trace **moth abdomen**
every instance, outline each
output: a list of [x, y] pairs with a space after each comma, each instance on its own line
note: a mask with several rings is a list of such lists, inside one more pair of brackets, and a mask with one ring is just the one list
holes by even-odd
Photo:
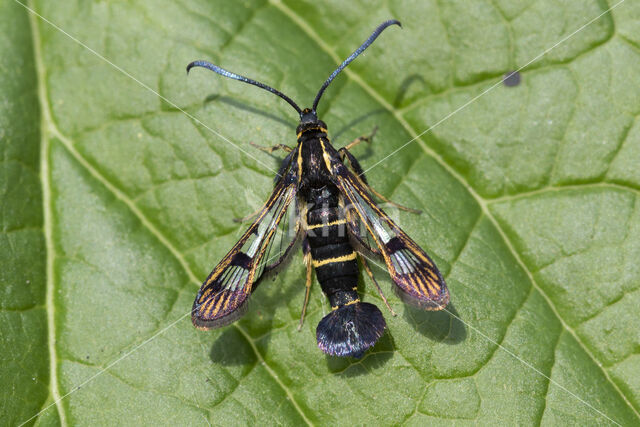
[[[329, 355], [359, 357], [382, 336], [386, 324], [379, 309], [371, 304], [361, 302], [357, 291], [359, 275], [357, 256], [346, 230], [346, 222], [343, 210], [339, 203], [338, 189], [327, 180], [325, 185], [320, 188], [309, 188], [307, 192], [309, 202], [311, 206], [307, 213], [307, 240], [309, 245], [312, 265], [315, 269], [317, 278], [331, 305], [332, 312], [323, 318], [316, 329], [317, 342], [320, 349]], [[308, 141], [312, 148], [315, 141]]]
[[373, 304], [357, 301], [333, 310], [321, 320], [316, 330], [316, 335], [319, 348], [325, 353], [334, 356], [361, 358], [366, 350], [373, 346], [383, 334], [386, 327], [386, 323], [380, 310]]

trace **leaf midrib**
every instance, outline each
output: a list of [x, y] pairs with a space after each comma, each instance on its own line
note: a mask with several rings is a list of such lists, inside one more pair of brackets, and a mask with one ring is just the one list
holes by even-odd
[[[28, 10], [29, 20], [33, 47], [33, 51], [36, 67], [38, 100], [40, 105], [40, 131], [41, 135], [40, 160], [40, 177], [42, 184], [43, 210], [43, 228], [46, 251], [46, 288], [45, 303], [47, 315], [47, 329], [50, 372], [50, 392], [62, 426], [67, 425], [66, 416], [61, 403], [62, 398], [60, 394], [57, 373], [57, 360], [55, 327], [54, 280], [54, 270], [55, 248], [53, 237], [52, 218], [51, 188], [49, 164], [50, 141], [48, 137], [48, 124], [50, 120], [48, 102], [45, 87], [44, 65], [42, 59], [39, 28], [37, 24], [35, 15]], [[32, 0], [28, 5], [33, 9]], [[43, 405], [47, 404], [48, 399]]]

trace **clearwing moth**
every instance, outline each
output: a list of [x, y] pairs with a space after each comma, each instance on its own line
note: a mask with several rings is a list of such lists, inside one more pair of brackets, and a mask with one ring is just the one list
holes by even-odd
[[[319, 89], [311, 108], [302, 109], [290, 98], [272, 87], [221, 68], [209, 62], [200, 60], [190, 63], [187, 68], [202, 67], [226, 77], [260, 87], [282, 98], [296, 110], [301, 118], [296, 130], [297, 142], [295, 148], [280, 144], [266, 150], [282, 149], [288, 152], [279, 169], [274, 190], [245, 233], [207, 277], [196, 296], [192, 310], [192, 322], [199, 329], [209, 329], [224, 326], [238, 319], [245, 311], [249, 297], [264, 276], [282, 264], [301, 240], [307, 272], [306, 289], [300, 324], [303, 320], [309, 296], [313, 270], [331, 305], [331, 312], [322, 319], [316, 329], [317, 346], [328, 355], [360, 357], [383, 335], [386, 323], [381, 312], [375, 305], [361, 301], [357, 290], [359, 278], [357, 256], [377, 287], [364, 255], [382, 257], [399, 294], [404, 301], [427, 310], [441, 310], [449, 303], [449, 293], [444, 280], [431, 258], [390, 219], [374, 200], [373, 195], [386, 200], [369, 186], [362, 168], [349, 149], [366, 137], [337, 150], [332, 146], [327, 135], [327, 126], [316, 114], [318, 104], [324, 92], [337, 75], [369, 46], [387, 27], [401, 24], [395, 20], [388, 20], [379, 25], [365, 42], [336, 68]], [[295, 218], [293, 232], [282, 229], [290, 216]], [[274, 256], [270, 257], [272, 249], [285, 247]]]

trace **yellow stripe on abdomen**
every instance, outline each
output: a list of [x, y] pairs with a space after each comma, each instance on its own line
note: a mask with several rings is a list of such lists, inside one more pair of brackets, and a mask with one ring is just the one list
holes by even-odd
[[346, 220], [344, 219], [340, 219], [338, 220], [332, 221], [325, 224], [325, 223], [310, 224], [308, 225], [308, 229], [313, 229], [327, 227], [344, 224], [346, 224]]
[[355, 251], [350, 253], [342, 256], [330, 258], [319, 260], [312, 259], [312, 263], [315, 268], [328, 264], [344, 262], [354, 260], [356, 259], [356, 255]]

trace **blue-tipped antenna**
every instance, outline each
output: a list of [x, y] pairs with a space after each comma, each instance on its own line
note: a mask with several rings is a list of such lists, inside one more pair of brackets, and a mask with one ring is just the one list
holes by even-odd
[[202, 67], [215, 72], [223, 76], [251, 84], [266, 90], [280, 97], [286, 101], [301, 115], [302, 111], [294, 101], [279, 91], [265, 84], [234, 73], [217, 66], [207, 61], [201, 60], [197, 60], [190, 63], [187, 67], [187, 73], [194, 67]]
[[364, 43], [358, 48], [346, 59], [342, 63], [336, 70], [334, 70], [321, 87], [316, 96], [312, 107], [312, 111], [316, 111], [317, 106], [321, 97], [326, 89], [333, 80], [345, 67], [359, 56], [365, 49], [370, 46], [380, 34], [388, 27], [392, 25], [397, 25], [401, 27], [401, 23], [396, 20], [388, 20], [379, 25]]
[[[290, 98], [281, 92], [265, 84], [237, 74], [224, 69], [207, 61], [201, 60], [197, 60], [190, 63], [187, 67], [187, 73], [194, 67], [203, 67], [223, 76], [247, 83], [264, 89], [280, 97], [290, 104], [298, 113], [302, 117], [303, 112], [297, 104]], [[400, 22], [396, 20], [388, 20], [379, 25], [364, 43], [347, 58], [340, 65], [327, 79], [322, 86], [316, 96], [313, 103], [312, 112], [315, 112], [320, 99], [326, 89], [334, 79], [344, 68], [361, 54], [367, 47], [373, 43], [383, 30], [392, 25], [402, 26]]]

